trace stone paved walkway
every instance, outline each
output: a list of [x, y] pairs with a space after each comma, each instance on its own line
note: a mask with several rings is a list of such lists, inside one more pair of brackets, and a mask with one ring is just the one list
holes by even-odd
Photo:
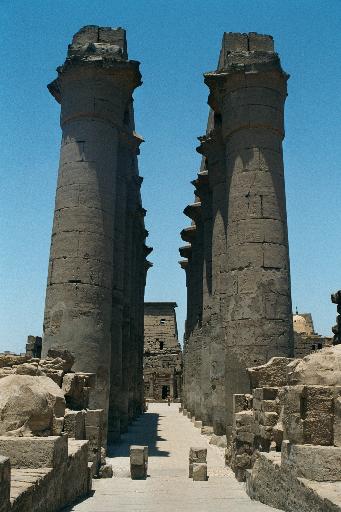
[[[120, 444], [114, 447], [110, 454], [113, 458], [109, 461], [114, 467], [115, 478], [95, 480], [93, 485], [94, 495], [66, 510], [70, 512], [196, 512], [273, 512], [277, 510], [249, 499], [244, 490], [244, 485], [236, 481], [231, 471], [224, 467], [223, 450], [208, 444], [207, 437], [200, 435], [200, 430], [194, 427], [190, 420], [178, 413], [179, 404], [149, 404], [149, 410], [132, 425]], [[149, 455], [148, 478], [144, 481], [132, 481], [129, 477], [129, 444], [141, 444], [149, 446]], [[208, 446], [208, 468], [209, 480], [205, 482], [194, 482], [188, 478], [188, 454], [190, 446]]]

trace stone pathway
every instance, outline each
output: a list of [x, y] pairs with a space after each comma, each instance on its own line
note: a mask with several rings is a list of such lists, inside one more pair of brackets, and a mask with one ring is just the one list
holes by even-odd
[[[179, 404], [172, 404], [157, 403], [149, 405], [149, 410], [130, 427], [129, 432], [122, 437], [122, 442], [111, 450], [109, 462], [113, 465], [115, 478], [94, 480], [93, 489], [95, 494], [82, 502], [69, 508], [65, 512], [172, 512], [272, 512], [277, 510], [257, 502], [251, 501], [246, 494], [243, 484], [236, 481], [231, 471], [224, 466], [223, 450], [208, 444], [208, 439], [200, 434], [200, 430], [194, 427], [191, 421], [178, 412]], [[144, 481], [132, 481], [129, 477], [129, 444], [149, 445], [148, 479]], [[205, 482], [194, 482], [188, 478], [188, 454], [190, 446], [207, 446], [209, 452], [207, 457], [209, 480]]]

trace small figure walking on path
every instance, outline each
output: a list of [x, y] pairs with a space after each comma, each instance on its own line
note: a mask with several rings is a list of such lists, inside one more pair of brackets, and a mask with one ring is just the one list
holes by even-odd
[[168, 396], [167, 399], [168, 402], [168, 406], [170, 406], [170, 396]]

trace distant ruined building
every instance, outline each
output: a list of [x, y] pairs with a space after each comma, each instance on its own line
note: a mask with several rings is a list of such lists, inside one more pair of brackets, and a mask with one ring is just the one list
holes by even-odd
[[144, 223], [145, 211], [142, 206], [140, 190], [142, 179], [139, 175], [137, 158], [142, 139], [135, 131], [132, 93], [141, 83], [139, 62], [128, 59], [126, 36], [125, 30], [94, 26], [85, 26], [74, 36], [64, 64], [57, 68], [58, 76], [47, 88], [61, 106], [61, 121], [62, 137], [46, 297], [42, 354], [44, 358], [50, 348], [70, 351], [75, 358], [75, 371], [96, 373], [96, 384], [90, 398], [90, 407], [104, 410], [104, 439], [115, 440], [126, 430], [129, 422], [143, 410], [143, 335], [144, 293], [147, 270], [151, 264], [145, 259], [151, 250], [145, 244], [147, 233]]
[[144, 308], [144, 381], [145, 399], [159, 401], [169, 398], [174, 399], [179, 399], [181, 392], [182, 368], [182, 353], [180, 343], [179, 343], [175, 308], [178, 306], [175, 302], [146, 302]]
[[191, 220], [191, 225], [181, 232], [181, 237], [187, 244], [179, 250], [184, 259], [180, 263], [186, 272], [187, 294], [187, 314], [184, 353], [184, 373], [183, 396], [184, 407], [205, 424], [212, 425], [216, 435], [230, 434], [232, 426], [232, 399], [234, 393], [246, 393], [250, 388], [246, 367], [264, 364], [273, 356], [291, 357], [294, 353], [286, 206], [282, 146], [284, 135], [284, 105], [287, 94], [287, 74], [283, 71], [271, 36], [256, 34], [224, 33], [217, 70], [203, 75], [210, 91], [208, 102], [211, 108], [206, 134], [200, 139], [199, 153], [203, 155], [200, 171], [194, 181], [194, 201], [185, 208], [184, 212]]
[[312, 316], [310, 313], [300, 313], [296, 312], [293, 316], [294, 344], [294, 354], [295, 358], [301, 358], [306, 356], [313, 352], [332, 345], [332, 338], [328, 337], [322, 336], [315, 332]]

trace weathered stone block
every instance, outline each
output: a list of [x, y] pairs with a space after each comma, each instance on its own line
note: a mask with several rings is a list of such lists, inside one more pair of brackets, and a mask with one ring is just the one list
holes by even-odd
[[0, 512], [9, 512], [10, 508], [10, 491], [11, 473], [10, 458], [0, 455]]
[[207, 464], [205, 463], [200, 463], [196, 462], [198, 463], [193, 463], [193, 471], [192, 469], [193, 477], [193, 481], [207, 481]]
[[274, 426], [277, 424], [279, 417], [277, 413], [275, 412], [262, 412], [259, 419], [259, 423], [262, 425], [267, 426]]
[[297, 385], [302, 384], [306, 385], [333, 386], [340, 385], [341, 379], [341, 345], [335, 345], [337, 346], [327, 347], [305, 357], [289, 367], [288, 378], [288, 383], [292, 385]]
[[329, 445], [333, 444], [333, 423], [334, 419], [333, 408], [333, 390], [331, 387], [319, 386], [288, 386], [283, 389], [283, 415], [284, 437], [294, 444], [304, 444]]
[[9, 458], [11, 463], [11, 467], [16, 468], [36, 468], [45, 467], [58, 468], [62, 463], [66, 462], [68, 454], [68, 440], [67, 436], [31, 437], [10, 437], [0, 436], [0, 453]]
[[195, 421], [194, 422], [194, 427], [199, 428], [201, 429], [202, 427], [202, 421], [197, 420]]
[[203, 426], [201, 429], [201, 433], [202, 435], [206, 435], [209, 436], [213, 434], [213, 427], [209, 426]]
[[108, 464], [105, 464], [101, 466], [99, 472], [99, 477], [102, 478], [112, 478], [113, 476], [113, 470], [112, 465]]
[[74, 411], [67, 409], [65, 413], [64, 422], [64, 432], [67, 433], [69, 438], [80, 439], [85, 439], [85, 417], [86, 413], [83, 411]]
[[62, 434], [64, 425], [64, 417], [62, 417], [58, 418], [54, 417], [52, 423], [51, 435], [54, 436], [59, 436]]
[[276, 387], [285, 386], [287, 383], [287, 366], [291, 360], [290, 358], [282, 357], [273, 357], [265, 364], [260, 366], [249, 368], [247, 369], [249, 374], [252, 389], [256, 388], [269, 387]]
[[245, 394], [234, 394], [233, 397], [233, 409], [234, 413], [236, 413], [244, 411], [248, 409], [248, 403]]
[[11, 375], [0, 379], [0, 435], [12, 435], [19, 436], [40, 435], [45, 436], [51, 434], [52, 428], [52, 422], [54, 417], [63, 417], [65, 410], [65, 402], [62, 390], [50, 379], [44, 376], [18, 375]]
[[202, 462], [200, 463], [206, 462], [207, 456], [207, 448], [205, 448], [191, 447], [189, 453], [189, 461], [192, 462]]
[[148, 447], [143, 446], [132, 445], [130, 448], [130, 471], [132, 479], [144, 479], [147, 477], [148, 457]]
[[341, 397], [338, 397], [334, 402], [334, 428], [333, 426], [334, 434], [334, 445], [340, 447], [341, 445]]
[[62, 388], [64, 392], [67, 405], [70, 409], [76, 410], [80, 410], [88, 408], [89, 396], [89, 388], [87, 385], [87, 377], [84, 376], [84, 374], [72, 373], [67, 373], [63, 379]]
[[91, 409], [86, 410], [85, 421], [86, 426], [102, 427], [103, 415], [103, 410], [101, 409], [95, 409], [93, 410]]
[[281, 458], [282, 466], [290, 468], [290, 471], [297, 476], [317, 481], [341, 481], [341, 447], [308, 445], [298, 445], [292, 444], [288, 441], [283, 441], [282, 445]]

